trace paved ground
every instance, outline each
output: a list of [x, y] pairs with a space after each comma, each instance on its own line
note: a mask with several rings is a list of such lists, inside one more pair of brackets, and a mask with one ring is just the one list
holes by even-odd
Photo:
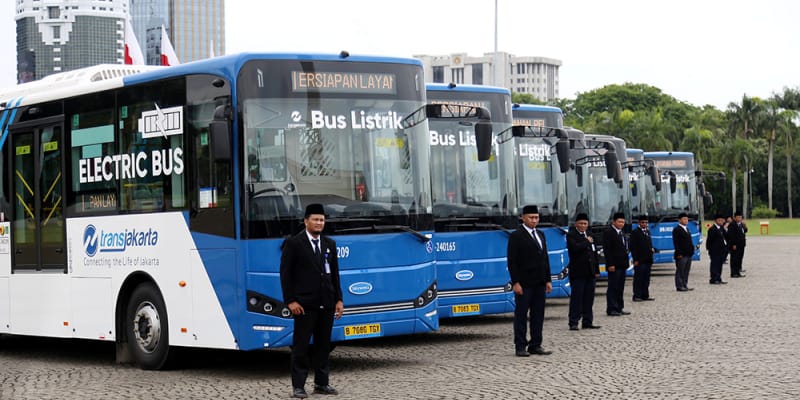
[[[709, 286], [707, 257], [694, 264], [689, 281], [695, 292], [675, 292], [671, 265], [657, 266], [650, 291], [657, 301], [626, 304], [631, 316], [607, 317], [604, 313], [604, 287], [599, 288], [595, 309], [600, 330], [571, 332], [567, 330], [567, 300], [548, 301], [544, 347], [554, 351], [552, 356], [513, 357], [511, 314], [444, 321], [438, 333], [352, 342], [339, 346], [333, 353], [332, 382], [342, 393], [336, 399], [525, 399], [532, 398], [563, 399], [610, 398], [633, 399], [791, 399], [800, 398], [800, 237], [796, 237], [749, 237], [744, 266], [748, 276], [743, 279], [729, 279], [729, 285]], [[113, 363], [114, 345], [92, 342], [3, 336], [0, 340], [0, 399], [259, 399], [288, 398], [290, 389], [287, 351], [250, 352], [190, 351], [181, 370], [152, 372]], [[631, 280], [626, 283], [626, 303], [631, 295]]]

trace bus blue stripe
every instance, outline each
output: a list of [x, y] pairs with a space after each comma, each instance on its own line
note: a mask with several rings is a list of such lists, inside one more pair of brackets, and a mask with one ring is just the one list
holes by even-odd
[[[20, 97], [10, 108], [12, 109], [6, 125], [6, 118], [9, 114], [9, 109], [4, 110], [3, 115], [1, 120], [0, 118], [0, 129], [2, 129], [2, 136], [0, 136], [0, 149], [2, 149], [7, 138], [8, 132], [8, 127], [13, 121], [17, 111], [17, 108], [23, 99]], [[9, 102], [9, 103], [13, 102], [13, 99]]]

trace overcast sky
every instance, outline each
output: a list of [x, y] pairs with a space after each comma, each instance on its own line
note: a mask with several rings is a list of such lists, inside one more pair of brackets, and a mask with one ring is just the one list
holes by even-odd
[[[742, 95], [766, 97], [786, 86], [800, 87], [800, 0], [683, 0], [661, 1], [624, 0], [499, 0], [499, 50], [519, 56], [538, 56], [560, 59], [560, 97], [574, 98], [576, 94], [611, 84], [629, 82], [652, 85], [682, 101], [698, 105], [711, 104], [723, 110], [730, 101], [741, 102]], [[365, 0], [294, 0], [290, 1], [226, 0], [226, 53], [245, 51], [307, 51], [336, 53], [346, 49], [352, 54], [375, 54], [401, 56], [420, 54], [436, 55], [463, 52], [475, 56], [494, 51], [494, 0], [405, 0], [395, 1]], [[16, 68], [14, 2], [4, 1], [0, 13], [0, 56], [0, 88], [15, 84]]]

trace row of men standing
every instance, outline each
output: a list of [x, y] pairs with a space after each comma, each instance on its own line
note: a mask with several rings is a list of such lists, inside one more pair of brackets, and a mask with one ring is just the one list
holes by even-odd
[[[515, 294], [514, 341], [517, 356], [546, 355], [552, 353], [541, 348], [544, 316], [545, 294], [551, 291], [549, 259], [544, 235], [536, 229], [539, 219], [537, 206], [524, 206], [522, 218], [523, 224], [510, 236], [508, 244], [508, 266]], [[610, 226], [603, 232], [602, 241], [608, 280], [606, 313], [610, 316], [630, 315], [624, 308], [624, 288], [630, 253], [634, 265], [633, 302], [654, 301], [649, 292], [650, 279], [655, 250], [650, 233], [648, 217], [644, 215], [637, 217], [638, 227], [628, 236], [623, 232], [626, 221], [624, 213], [615, 213]], [[580, 322], [583, 329], [600, 329], [594, 322], [593, 307], [597, 279], [600, 274], [596, 248], [592, 235], [588, 232], [589, 220], [587, 214], [577, 214], [574, 226], [567, 232], [567, 247], [570, 261], [568, 266], [571, 289], [568, 319], [570, 330], [576, 331]], [[742, 214], [737, 212], [732, 223], [724, 225], [725, 219], [720, 215], [716, 216], [714, 225], [709, 229], [706, 245], [710, 258], [710, 284], [726, 283], [721, 280], [722, 264], [730, 249], [731, 257], [731, 277], [742, 277], [741, 265], [744, 251], [747, 228], [742, 221]], [[676, 266], [675, 281], [676, 289], [681, 292], [693, 290], [687, 286], [695, 246], [688, 228], [688, 215], [682, 212], [672, 233]], [[530, 322], [531, 340], [527, 338], [527, 322]]]

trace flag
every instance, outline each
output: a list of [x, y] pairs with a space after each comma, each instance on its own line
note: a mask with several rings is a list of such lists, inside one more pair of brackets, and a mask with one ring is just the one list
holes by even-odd
[[179, 65], [180, 63], [173, 47], [166, 32], [164, 25], [162, 25], [161, 48], [161, 65], [166, 66]]
[[137, 39], [134, 33], [130, 17], [129, 15], [125, 22], [124, 52], [124, 64], [133, 65], [145, 65], [145, 60]]

